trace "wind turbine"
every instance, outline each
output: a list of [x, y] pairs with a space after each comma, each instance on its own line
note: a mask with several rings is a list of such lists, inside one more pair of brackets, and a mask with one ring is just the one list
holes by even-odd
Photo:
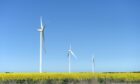
[[69, 62], [68, 60], [69, 66], [69, 74], [71, 71], [71, 58], [73, 55], [74, 58], [78, 58], [76, 56], [71, 49], [71, 44], [68, 51], [68, 58]]
[[45, 39], [44, 37], [45, 27], [42, 22], [42, 17], [40, 17], [40, 28], [38, 30], [40, 33], [40, 59], [39, 72], [42, 73], [42, 61], [43, 49], [45, 46], [44, 47]]
[[92, 59], [92, 72], [96, 73], [95, 72], [95, 56], [93, 54]]

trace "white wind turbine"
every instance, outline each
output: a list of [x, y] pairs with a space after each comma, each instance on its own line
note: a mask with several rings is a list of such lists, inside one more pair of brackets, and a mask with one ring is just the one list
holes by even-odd
[[69, 66], [69, 74], [71, 71], [71, 58], [73, 55], [74, 58], [78, 58], [76, 56], [71, 49], [71, 44], [68, 51], [68, 58], [69, 62], [68, 60]]
[[92, 60], [92, 72], [96, 73], [95, 72], [95, 56], [93, 54], [92, 58], [91, 62]]
[[40, 33], [40, 59], [39, 72], [42, 73], [42, 59], [43, 51], [43, 47], [45, 49], [44, 43], [45, 43], [44, 33], [45, 31], [45, 27], [42, 22], [42, 17], [40, 17], [40, 25], [41, 25], [39, 29], [38, 30]]

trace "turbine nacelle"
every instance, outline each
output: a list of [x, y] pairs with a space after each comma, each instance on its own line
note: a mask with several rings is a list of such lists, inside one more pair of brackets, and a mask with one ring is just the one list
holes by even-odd
[[36, 31], [43, 32], [44, 29], [42, 28], [41, 28]]

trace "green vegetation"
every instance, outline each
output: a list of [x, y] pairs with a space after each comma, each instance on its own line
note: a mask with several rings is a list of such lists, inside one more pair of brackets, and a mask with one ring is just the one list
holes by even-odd
[[[125, 82], [129, 83], [127, 82], [135, 83], [133, 82], [137, 83], [139, 82], [140, 84], [140, 73], [69, 73], [71, 74], [67, 73], [41, 73], [43, 74], [37, 73], [0, 73], [0, 84], [10, 84], [8, 83], [7, 82], [14, 82], [13, 84], [17, 83], [20, 84], [41, 84], [36, 82], [46, 82], [42, 84], [56, 84], [57, 81], [57, 84], [69, 84], [66, 82], [73, 82], [71, 81], [75, 82], [75, 83], [73, 84], [77, 84], [76, 83], [77, 82], [84, 81], [93, 81], [93, 80], [104, 84], [106, 82]], [[81, 83], [77, 83], [78, 84], [79, 84]], [[86, 83], [89, 84], [91, 83]], [[11, 84], [13, 83], [9, 83]]]

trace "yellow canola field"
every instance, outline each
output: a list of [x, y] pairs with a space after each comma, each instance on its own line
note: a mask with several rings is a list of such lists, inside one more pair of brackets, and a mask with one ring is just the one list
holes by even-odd
[[95, 79], [100, 80], [98, 79], [109, 80], [114, 80], [129, 81], [140, 81], [140, 73], [69, 73], [71, 74], [67, 73], [40, 73], [42, 74], [38, 73], [0, 73], [0, 81], [15, 80], [61, 80], [65, 79], [80, 80], [84, 80]]

